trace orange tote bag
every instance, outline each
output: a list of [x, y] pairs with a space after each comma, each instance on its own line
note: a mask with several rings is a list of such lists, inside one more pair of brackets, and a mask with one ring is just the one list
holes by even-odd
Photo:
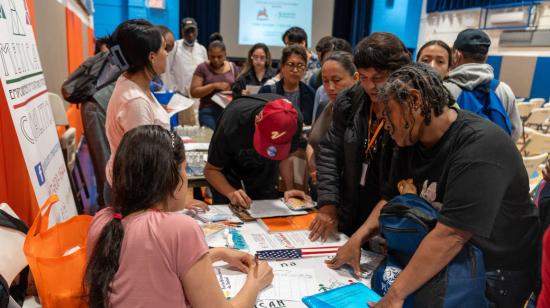
[[46, 308], [70, 308], [87, 307], [83, 290], [83, 280], [86, 263], [86, 242], [89, 226], [92, 220], [92, 216], [86, 215], [75, 216], [66, 221], [59, 223], [48, 229], [48, 220], [51, 209], [59, 199], [55, 194], [45, 202], [33, 223], [27, 235], [24, 245], [24, 251], [34, 278], [42, 306]]

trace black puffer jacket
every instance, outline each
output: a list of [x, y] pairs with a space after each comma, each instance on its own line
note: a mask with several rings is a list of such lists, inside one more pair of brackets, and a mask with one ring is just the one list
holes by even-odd
[[[379, 138], [379, 144], [369, 168], [365, 187], [360, 185], [362, 166], [364, 159], [364, 144], [367, 131], [367, 125], [371, 101], [360, 85], [356, 84], [340, 94], [335, 102], [333, 120], [327, 134], [321, 142], [319, 156], [317, 160], [318, 186], [318, 205], [335, 205], [338, 209], [339, 231], [349, 235], [353, 234], [366, 219], [376, 204], [381, 199], [380, 188], [382, 173], [387, 174], [386, 170], [390, 163], [393, 144], [388, 134], [382, 131]], [[382, 155], [383, 152], [390, 155]]]

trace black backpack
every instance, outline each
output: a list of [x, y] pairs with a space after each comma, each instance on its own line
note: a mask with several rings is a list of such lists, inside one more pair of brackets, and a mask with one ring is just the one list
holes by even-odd
[[[120, 75], [121, 71], [118, 70], [114, 72], [106, 70], [107, 67], [111, 67], [113, 66], [110, 61], [108, 52], [101, 52], [86, 60], [73, 72], [69, 75], [68, 79], [64, 81], [61, 90], [64, 99], [68, 102], [78, 104], [87, 101], [93, 100], [93, 95], [100, 89], [114, 80]], [[99, 77], [106, 73], [113, 76], [107, 76], [107, 80], [101, 82], [103, 84], [98, 84]]]

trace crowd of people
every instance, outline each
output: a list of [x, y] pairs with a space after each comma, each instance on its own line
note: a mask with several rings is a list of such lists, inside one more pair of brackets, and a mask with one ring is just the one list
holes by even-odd
[[[483, 254], [487, 303], [495, 307], [521, 307], [540, 290], [538, 267], [542, 233], [538, 212], [530, 196], [528, 176], [515, 142], [523, 132], [512, 88], [494, 78], [493, 68], [486, 62], [491, 41], [483, 31], [469, 28], [459, 33], [452, 47], [441, 41], [429, 41], [418, 50], [416, 61], [399, 37], [382, 31], [368, 35], [353, 48], [346, 40], [328, 36], [321, 39], [312, 51], [308, 50], [306, 31], [294, 26], [282, 35], [284, 45], [278, 70], [273, 67], [273, 54], [261, 41], [250, 48], [243, 69], [227, 59], [226, 47], [219, 33], [212, 34], [207, 48], [197, 42], [198, 25], [193, 18], [184, 18], [181, 24], [182, 39], [174, 41], [174, 33], [143, 20], [128, 20], [117, 27], [104, 50], [118, 45], [128, 66], [118, 79], [108, 107], [106, 130], [112, 154], [106, 168], [108, 182], [104, 188], [108, 206], [95, 215], [88, 237], [88, 262], [85, 281], [90, 307], [182, 306], [207, 307], [252, 307], [260, 290], [271, 283], [273, 276], [270, 266], [245, 253], [227, 249], [208, 248], [199, 227], [192, 219], [173, 213], [184, 208], [208, 207], [201, 200], [188, 200], [184, 144], [170, 128], [168, 115], [150, 90], [154, 80], [197, 101], [198, 113], [191, 109], [179, 119], [186, 124], [197, 124], [214, 129], [204, 174], [211, 187], [214, 204], [229, 204], [249, 208], [252, 200], [294, 197], [317, 201], [317, 214], [310, 226], [310, 240], [326, 240], [344, 232], [350, 239], [326, 265], [335, 269], [348, 264], [359, 277], [361, 248], [372, 249], [380, 242], [380, 214], [386, 204], [397, 196], [411, 194], [421, 197], [439, 212], [437, 222], [418, 246], [413, 256], [375, 307], [401, 307], [410, 296], [446, 267], [467, 243], [476, 246]], [[212, 261], [223, 260], [247, 273], [247, 281], [239, 294], [229, 301], [224, 298], [212, 270]], [[478, 110], [467, 110], [466, 95], [484, 86], [501, 104], [493, 108], [507, 120], [502, 124]], [[297, 150], [305, 153], [310, 186], [307, 191], [295, 189], [290, 158]], [[213, 96], [219, 92], [234, 96], [225, 110], [213, 101]], [[312, 126], [308, 134], [303, 126]]]

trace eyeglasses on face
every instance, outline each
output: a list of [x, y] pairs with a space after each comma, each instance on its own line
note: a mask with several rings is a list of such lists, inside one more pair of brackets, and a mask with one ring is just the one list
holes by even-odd
[[286, 66], [291, 70], [297, 69], [296, 70], [299, 72], [301, 72], [305, 71], [306, 67], [305, 64], [301, 63], [296, 63], [292, 62], [288, 61], [290, 62], [286, 62], [285, 65]]

